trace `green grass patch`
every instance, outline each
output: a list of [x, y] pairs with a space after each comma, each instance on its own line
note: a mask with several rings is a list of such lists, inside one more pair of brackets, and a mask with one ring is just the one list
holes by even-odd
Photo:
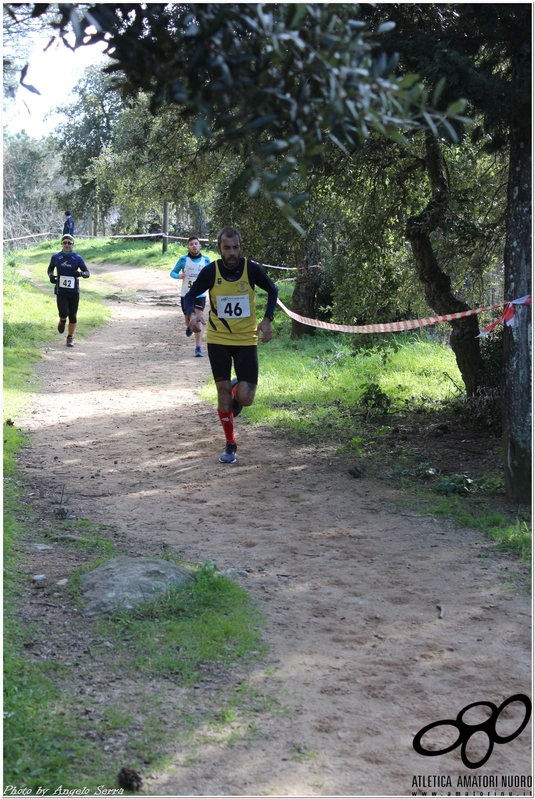
[[[39, 785], [48, 784], [61, 785], [69, 768], [71, 755], [65, 752], [65, 726], [60, 715], [61, 699], [59, 693], [41, 665], [30, 664], [24, 656], [9, 651], [6, 656], [7, 671], [4, 682], [4, 783], [36, 789]], [[82, 755], [73, 748], [73, 756]]]
[[15, 458], [26, 438], [17, 428], [4, 424], [3, 429], [4, 450], [3, 465], [4, 474], [3, 479], [3, 563], [4, 571], [3, 576], [4, 598], [4, 643], [9, 640], [9, 618], [8, 611], [13, 609], [13, 604], [17, 597], [21, 595], [24, 577], [18, 569], [17, 542], [24, 520], [28, 513], [27, 508], [22, 505], [19, 475], [16, 468]]
[[20, 481], [15, 465], [15, 456], [25, 437], [15, 428], [4, 425], [4, 617], [3, 634], [4, 656], [3, 704], [4, 720], [4, 783], [35, 788], [47, 782], [60, 785], [70, 766], [72, 758], [83, 755], [81, 746], [65, 746], [66, 734], [64, 718], [61, 714], [62, 696], [54, 684], [53, 675], [57, 672], [47, 663], [30, 663], [24, 646], [34, 635], [35, 625], [22, 624], [17, 615], [17, 604], [28, 576], [19, 571], [17, 543], [21, 535], [35, 523], [27, 506], [23, 506], [20, 499]]
[[456, 496], [447, 496], [437, 502], [432, 502], [429, 507], [429, 512], [434, 516], [450, 516], [456, 524], [483, 532], [487, 536], [496, 542], [500, 549], [515, 553], [524, 562], [531, 561], [532, 545], [532, 538], [531, 527], [526, 519], [519, 518], [505, 512], [490, 509], [484, 500], [469, 499]]
[[422, 463], [414, 467], [396, 467], [391, 474], [399, 478], [404, 491], [424, 500], [425, 511], [433, 516], [449, 517], [459, 526], [480, 531], [495, 542], [500, 550], [516, 554], [523, 563], [530, 562], [532, 553], [531, 512], [526, 509], [515, 510], [503, 502], [505, 488], [503, 478], [487, 475], [474, 479], [465, 474], [444, 475], [438, 476], [438, 471], [430, 464]]
[[188, 688], [202, 681], [211, 667], [229, 669], [238, 662], [244, 664], [266, 651], [261, 639], [264, 620], [246, 592], [209, 563], [196, 568], [196, 581], [185, 589], [174, 591], [129, 613], [118, 613], [114, 617], [86, 622], [86, 632], [91, 635], [90, 662], [85, 658], [78, 668], [84, 671], [91, 670], [85, 685], [91, 684], [91, 676], [130, 680], [132, 695], [106, 705], [97, 723], [83, 713], [83, 701], [91, 706], [91, 699], [80, 700], [73, 688], [70, 668], [56, 658], [46, 663], [33, 663], [25, 654], [24, 645], [33, 635], [42, 637], [42, 631], [20, 627], [13, 612], [8, 614], [4, 685], [4, 784], [24, 785], [34, 791], [40, 786], [88, 787], [93, 793], [98, 785], [115, 786], [118, 769], [116, 756], [103, 750], [103, 740], [119, 735], [128, 738], [128, 762], [164, 764], [167, 751], [177, 734], [193, 736], [201, 720], [220, 731], [233, 723], [235, 717], [266, 710], [266, 699], [245, 684], [231, 685], [214, 698], [209, 710], [199, 715], [194, 698], [183, 703], [172, 725], [162, 724], [162, 713], [168, 713], [164, 698], [150, 688], [153, 680], [162, 679], [164, 685]]
[[[253, 406], [244, 409], [243, 416], [252, 424], [267, 424], [274, 427], [281, 427], [310, 440], [329, 439], [334, 442], [350, 442], [361, 434], [363, 418], [384, 418], [387, 425], [389, 415], [418, 407], [434, 408], [450, 399], [455, 393], [454, 383], [461, 380], [452, 350], [411, 333], [392, 339], [381, 347], [364, 350], [355, 349], [353, 337], [335, 333], [321, 332], [312, 337], [307, 336], [294, 340], [287, 335], [280, 336], [266, 345], [259, 344], [260, 375], [258, 392]], [[215, 401], [215, 387], [208, 385], [202, 388], [202, 397]]]
[[[40, 350], [50, 342], [58, 337], [57, 328], [58, 316], [55, 295], [46, 273], [51, 253], [35, 254], [33, 250], [12, 253], [4, 259], [3, 291], [4, 311], [3, 323], [4, 333], [4, 369], [3, 373], [4, 391], [4, 411], [6, 415], [12, 415], [27, 406], [36, 387], [33, 366], [40, 357]], [[80, 322], [76, 331], [76, 337], [84, 337], [105, 323], [109, 316], [109, 311], [102, 303], [99, 293], [91, 289], [88, 281], [81, 281]], [[22, 276], [22, 269], [30, 269], [30, 277]]]
[[246, 661], [257, 656], [263, 648], [261, 642], [263, 618], [243, 589], [226, 576], [219, 573], [213, 564], [204, 564], [196, 570], [194, 584], [183, 589], [170, 591], [165, 597], [129, 612], [119, 613], [111, 619], [98, 621], [99, 637], [115, 642], [124, 669], [147, 676], [179, 675], [181, 684], [188, 685], [199, 679], [198, 663], [214, 662], [228, 666], [237, 660]]
[[87, 753], [87, 745], [74, 724], [73, 699], [71, 693], [62, 691], [58, 684], [64, 676], [65, 668], [60, 664], [52, 662], [32, 662], [25, 645], [40, 635], [36, 623], [21, 622], [18, 613], [18, 606], [28, 575], [19, 569], [18, 540], [35, 527], [37, 523], [29, 506], [23, 504], [21, 496], [22, 477], [16, 469], [15, 456], [27, 438], [15, 427], [4, 424], [4, 577], [3, 581], [4, 595], [3, 646], [4, 652], [3, 707], [4, 716], [3, 743], [4, 785], [10, 784], [36, 791], [39, 786], [68, 784], [72, 787], [79, 787], [75, 764], [83, 761]]

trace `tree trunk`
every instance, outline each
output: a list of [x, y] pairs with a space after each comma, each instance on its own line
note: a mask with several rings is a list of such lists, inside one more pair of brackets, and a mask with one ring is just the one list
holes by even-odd
[[[423, 286], [426, 300], [430, 307], [438, 314], [456, 313], [469, 310], [469, 306], [455, 297], [451, 290], [451, 279], [441, 269], [435, 257], [430, 239], [427, 231], [417, 225], [420, 216], [409, 220], [407, 235], [413, 251], [418, 277]], [[476, 316], [470, 316], [450, 323], [452, 328], [450, 341], [466, 390], [467, 396], [473, 396], [482, 382], [484, 373], [484, 365], [480, 350], [478, 335], [479, 327]]]
[[[527, 306], [515, 306], [515, 326], [506, 326], [504, 332], [504, 391], [503, 414], [503, 448], [505, 479], [507, 497], [516, 502], [531, 502], [531, 308]], [[514, 300], [531, 293], [531, 139], [529, 127], [527, 131], [511, 131], [511, 139], [506, 241], [504, 255], [505, 271], [504, 300]]]
[[[292, 296], [292, 304], [291, 311], [305, 317], [314, 318], [314, 314], [315, 298], [317, 286], [314, 280], [311, 276], [310, 270], [305, 269], [299, 271]], [[298, 338], [304, 335], [315, 335], [315, 328], [309, 325], [303, 324], [292, 319], [292, 327], [291, 338]]]
[[[451, 289], [451, 279], [440, 267], [434, 253], [430, 236], [431, 232], [439, 228], [448, 203], [448, 186], [444, 170], [439, 144], [431, 133], [426, 133], [426, 168], [434, 194], [425, 209], [417, 216], [410, 218], [407, 223], [406, 234], [413, 252], [418, 277], [423, 286], [426, 300], [431, 308], [438, 314], [457, 313], [471, 309], [468, 305], [456, 298]], [[473, 396], [482, 382], [484, 374], [484, 365], [479, 346], [479, 324], [475, 315], [451, 323], [452, 329], [450, 341], [468, 396]]]
[[192, 200], [189, 204], [189, 208], [191, 216], [192, 222], [191, 226], [192, 234], [202, 237], [206, 237], [208, 231], [207, 226], [206, 215], [203, 206], [198, 202]]
[[[306, 266], [299, 270], [292, 296], [292, 303], [291, 310], [299, 315], [310, 318], [315, 318], [315, 303], [316, 293], [321, 281], [321, 274], [319, 268], [310, 269]], [[316, 222], [303, 241], [298, 256], [298, 262], [302, 264], [318, 264], [320, 260], [320, 238], [322, 230], [322, 219]], [[292, 338], [298, 338], [304, 335], [315, 335], [316, 328], [292, 320]]]

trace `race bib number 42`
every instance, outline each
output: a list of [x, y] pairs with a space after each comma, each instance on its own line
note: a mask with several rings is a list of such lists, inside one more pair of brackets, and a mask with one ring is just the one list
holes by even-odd
[[58, 283], [61, 288], [74, 289], [76, 284], [75, 278], [72, 276], [61, 275], [58, 280]]
[[217, 296], [217, 314], [219, 318], [231, 319], [249, 317], [250, 315], [250, 299], [248, 294], [238, 296]]

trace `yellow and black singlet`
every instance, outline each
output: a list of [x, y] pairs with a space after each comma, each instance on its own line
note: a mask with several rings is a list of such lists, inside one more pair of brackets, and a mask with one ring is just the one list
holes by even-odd
[[253, 346], [257, 344], [257, 329], [255, 291], [249, 279], [248, 261], [246, 258], [242, 274], [238, 280], [229, 281], [224, 278], [225, 269], [219, 260], [215, 262], [215, 281], [209, 291], [210, 307], [209, 316], [206, 328], [206, 339], [207, 343], [242, 346]]

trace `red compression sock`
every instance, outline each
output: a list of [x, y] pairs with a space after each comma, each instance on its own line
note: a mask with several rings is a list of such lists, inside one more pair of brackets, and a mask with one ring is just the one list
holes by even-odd
[[225, 433], [226, 439], [226, 443], [231, 443], [236, 444], [234, 436], [234, 416], [232, 411], [228, 412], [222, 412], [218, 410], [218, 414], [223, 428]]

